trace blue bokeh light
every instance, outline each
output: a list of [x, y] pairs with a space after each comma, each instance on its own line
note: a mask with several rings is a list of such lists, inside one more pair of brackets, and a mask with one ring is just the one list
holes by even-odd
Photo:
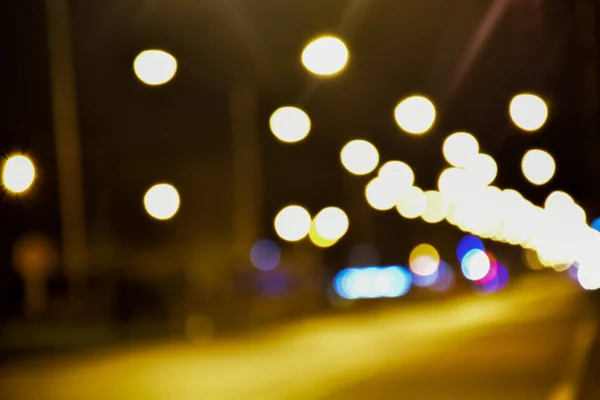
[[279, 263], [281, 259], [281, 252], [279, 246], [274, 242], [268, 239], [264, 239], [258, 241], [252, 248], [250, 252], [250, 258], [253, 265], [258, 269], [264, 271], [268, 271], [274, 269]]
[[479, 237], [472, 235], [467, 235], [460, 240], [457, 246], [456, 254], [457, 254], [458, 261], [462, 264], [463, 258], [471, 251], [475, 249], [482, 250], [486, 250], [483, 241]]
[[599, 231], [600, 233], [600, 217], [598, 218], [597, 218], [591, 223], [591, 227], [597, 231]]
[[412, 280], [410, 272], [404, 268], [399, 266], [383, 267], [347, 268], [341, 271], [335, 276], [333, 284], [336, 293], [341, 297], [348, 299], [373, 298], [389, 298], [400, 297], [404, 295], [409, 291], [412, 284]]

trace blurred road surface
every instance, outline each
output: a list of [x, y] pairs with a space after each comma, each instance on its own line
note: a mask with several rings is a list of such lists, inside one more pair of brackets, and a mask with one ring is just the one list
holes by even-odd
[[488, 297], [470, 297], [432, 304], [393, 308], [347, 316], [314, 318], [236, 338], [199, 345], [179, 343], [17, 363], [0, 368], [0, 399], [73, 399], [183, 400], [188, 399], [346, 399], [392, 399], [451, 400], [455, 399], [568, 400], [568, 387], [578, 363], [575, 353], [587, 324], [584, 302], [574, 285], [555, 276], [542, 275], [521, 282], [503, 293]]

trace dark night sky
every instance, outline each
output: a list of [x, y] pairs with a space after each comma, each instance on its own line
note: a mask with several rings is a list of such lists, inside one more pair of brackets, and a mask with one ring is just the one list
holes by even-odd
[[[195, 228], [227, 237], [232, 194], [228, 108], [228, 85], [237, 75], [252, 75], [257, 83], [264, 178], [264, 235], [275, 236], [270, 223], [278, 208], [295, 201], [315, 212], [327, 205], [347, 206], [349, 202], [338, 151], [351, 138], [366, 138], [378, 146], [383, 160], [400, 159], [415, 167], [418, 185], [431, 190], [443, 165], [441, 141], [455, 129], [475, 133], [484, 151], [493, 155], [500, 165], [497, 186], [517, 188], [532, 200], [541, 201], [552, 188], [563, 188], [590, 204], [586, 185], [579, 176], [587, 161], [577, 156], [584, 144], [578, 133], [574, 18], [569, 1], [496, 1], [507, 5], [476, 57], [458, 81], [460, 67], [493, 0], [422, 0], [414, 3], [395, 0], [316, 1], [232, 0], [106, 0], [72, 2], [72, 13], [88, 214], [91, 229], [108, 224], [117, 237], [130, 245], [159, 244], [164, 236]], [[0, 202], [3, 261], [13, 240], [26, 226], [58, 234], [57, 210], [43, 2], [9, 0], [2, 5], [3, 108], [0, 118], [0, 150], [6, 153], [23, 148], [35, 157], [41, 176], [32, 195], [19, 201], [5, 197]], [[450, 256], [459, 232], [446, 225], [427, 226], [423, 223], [377, 213], [374, 220], [377, 243], [382, 247], [384, 262], [403, 261], [412, 245], [439, 237], [453, 239], [440, 247]], [[315, 35], [328, 32], [344, 36], [351, 50], [351, 61], [345, 73], [329, 81], [312, 79], [302, 68], [298, 58], [304, 44]], [[393, 108], [400, 99], [414, 92], [426, 93], [436, 104], [439, 112], [435, 129], [423, 138], [402, 135], [393, 120]], [[551, 118], [542, 133], [526, 136], [511, 125], [507, 111], [510, 98], [519, 91], [535, 91], [548, 100]], [[164, 87], [152, 88], [140, 84], [133, 75], [132, 60], [141, 50], [151, 47], [165, 48], [180, 61], [176, 79]], [[145, 216], [140, 202], [145, 189], [159, 179], [171, 181], [181, 190], [182, 210], [167, 232]], [[300, 104], [311, 116], [314, 129], [306, 141], [296, 145], [281, 145], [268, 132], [268, 117], [274, 109], [283, 104]], [[547, 148], [557, 156], [558, 174], [550, 187], [538, 189], [527, 186], [520, 172], [520, 157], [531, 145]], [[362, 213], [370, 213], [359, 184], [351, 188], [363, 204]], [[345, 245], [360, 238], [360, 233], [344, 240]]]

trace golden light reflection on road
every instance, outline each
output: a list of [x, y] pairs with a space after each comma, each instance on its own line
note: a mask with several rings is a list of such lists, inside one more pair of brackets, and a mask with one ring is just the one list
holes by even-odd
[[[560, 365], [560, 353], [547, 344], [562, 346], [560, 340], [570, 340], [563, 330], [551, 330], [539, 338], [539, 330], [526, 331], [518, 328], [521, 320], [531, 327], [552, 317], [559, 325], [567, 314], [578, 310], [574, 286], [551, 275], [520, 284], [518, 291], [506, 292], [490, 298], [464, 298], [444, 303], [425, 304], [408, 308], [391, 308], [343, 317], [323, 317], [304, 320], [250, 335], [200, 345], [178, 344], [131, 348], [81, 357], [20, 364], [11, 369], [0, 369], [0, 393], [4, 399], [29, 400], [34, 392], [36, 400], [50, 400], [84, 398], [88, 400], [111, 399], [249, 399], [362, 399], [358, 394], [335, 397], [335, 393], [352, 387], [356, 383], [395, 370], [409, 373], [417, 365], [428, 365], [429, 373], [447, 374], [457, 365], [463, 370], [475, 368], [460, 362], [464, 355], [453, 351], [458, 343], [476, 343], [481, 334], [502, 329], [529, 335], [528, 341], [508, 341], [484, 347], [487, 355], [501, 344], [505, 349], [492, 358], [472, 358], [479, 373], [486, 368], [493, 379], [495, 371], [516, 371], [508, 376], [520, 383], [520, 368], [547, 371], [548, 365]], [[416, 396], [423, 388], [408, 379], [400, 384], [404, 393]], [[467, 385], [460, 389], [464, 397], [444, 397], [450, 399], [498, 398], [484, 391], [483, 397], [466, 396], [472, 389]], [[370, 390], [375, 397], [385, 393], [385, 387], [372, 386]], [[539, 387], [542, 392], [551, 388]], [[454, 377], [460, 381], [460, 374]]]

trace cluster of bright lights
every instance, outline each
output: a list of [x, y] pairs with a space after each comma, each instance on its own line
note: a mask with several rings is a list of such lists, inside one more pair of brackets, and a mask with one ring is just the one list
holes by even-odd
[[337, 294], [345, 299], [378, 298], [392, 298], [404, 296], [410, 290], [412, 283], [411, 273], [404, 268], [399, 266], [383, 267], [348, 268], [339, 272], [334, 279], [334, 287]]
[[441, 259], [439, 253], [435, 247], [429, 244], [424, 243], [417, 246], [412, 250], [409, 256], [409, 267], [412, 275], [413, 285], [420, 287], [426, 287], [437, 292], [444, 292], [451, 288], [455, 281], [454, 271]]
[[[544, 207], [535, 206], [516, 191], [511, 189], [502, 190], [492, 185], [497, 175], [498, 169], [496, 161], [490, 155], [481, 153], [479, 144], [473, 135], [463, 132], [458, 132], [449, 136], [444, 143], [443, 152], [445, 159], [452, 166], [441, 172], [438, 181], [438, 191], [424, 192], [414, 185], [414, 173], [406, 164], [399, 162], [390, 165], [389, 170], [399, 170], [400, 179], [387, 179], [382, 172], [388, 169], [385, 164], [381, 169], [379, 175], [366, 185], [365, 194], [370, 205], [377, 210], [389, 210], [395, 205], [401, 215], [408, 219], [422, 217], [426, 222], [435, 223], [445, 220], [462, 230], [484, 238], [521, 246], [536, 253], [542, 265], [560, 270], [575, 263], [580, 266], [577, 273], [584, 288], [600, 288], [600, 274], [590, 269], [600, 261], [600, 244], [600, 234], [586, 225], [585, 212], [571, 197], [561, 192], [551, 193]], [[547, 107], [541, 98], [530, 95], [518, 95], [511, 104], [510, 113], [514, 123], [522, 129], [532, 131], [541, 128], [547, 118]], [[531, 150], [523, 157], [522, 168], [525, 176], [532, 184], [541, 185], [552, 179], [556, 168], [552, 155], [540, 150]], [[466, 276], [476, 281], [494, 269], [488, 254], [482, 249], [475, 249], [466, 263], [461, 265]], [[426, 132], [415, 128], [398, 117], [400, 127], [411, 133]], [[410, 107], [427, 107], [421, 98]], [[407, 104], [397, 109], [397, 115], [403, 115]]]
[[415, 177], [412, 168], [402, 161], [389, 161], [380, 168], [378, 175], [365, 186], [365, 194], [367, 201], [372, 208], [381, 211], [390, 210], [395, 207], [399, 214], [408, 219], [413, 219], [421, 217], [428, 222], [440, 222], [444, 217], [446, 208], [444, 198], [437, 192], [425, 192], [414, 184]]
[[479, 153], [479, 145], [476, 139], [470, 134], [463, 132], [458, 132], [452, 134], [446, 138], [443, 147], [443, 153], [446, 160], [452, 167], [445, 170], [441, 173], [438, 182], [438, 188], [441, 192], [445, 192], [452, 199], [474, 189], [484, 187], [490, 185], [495, 179], [497, 175], [498, 169], [496, 162], [489, 154]]
[[490, 252], [486, 251], [483, 242], [479, 237], [471, 235], [467, 235], [459, 241], [456, 252], [464, 276], [471, 282], [476, 293], [481, 294], [490, 294], [502, 290], [506, 285], [508, 281], [508, 273], [506, 269]]
[[298, 205], [291, 205], [282, 209], [276, 216], [274, 222], [275, 231], [280, 238], [289, 242], [296, 242], [301, 240], [308, 236], [313, 244], [319, 247], [329, 247], [335, 244], [345, 235], [349, 228], [349, 219], [346, 213], [341, 209], [337, 207], [327, 207], [323, 209], [312, 219], [310, 213], [304, 208]]
[[[451, 205], [448, 221], [462, 230], [482, 237], [523, 247], [527, 252], [528, 263], [532, 268], [539, 269], [539, 265], [561, 271], [574, 264], [578, 265], [579, 282], [586, 289], [600, 289], [600, 270], [596, 267], [600, 261], [600, 233], [587, 225], [585, 211], [566, 193], [557, 191], [548, 195], [543, 208], [533, 204], [516, 191], [509, 189], [503, 190], [493, 187], [487, 187], [479, 191], [472, 192]], [[485, 252], [481, 249], [476, 249], [472, 265], [483, 270], [485, 266]], [[536, 255], [539, 263], [530, 260], [532, 253]]]
[[413, 186], [414, 180], [414, 174], [410, 166], [403, 162], [399, 161], [389, 161], [380, 168], [378, 176], [369, 182], [365, 189], [365, 195], [368, 202], [374, 209], [382, 211], [391, 209], [395, 207], [403, 194]]

